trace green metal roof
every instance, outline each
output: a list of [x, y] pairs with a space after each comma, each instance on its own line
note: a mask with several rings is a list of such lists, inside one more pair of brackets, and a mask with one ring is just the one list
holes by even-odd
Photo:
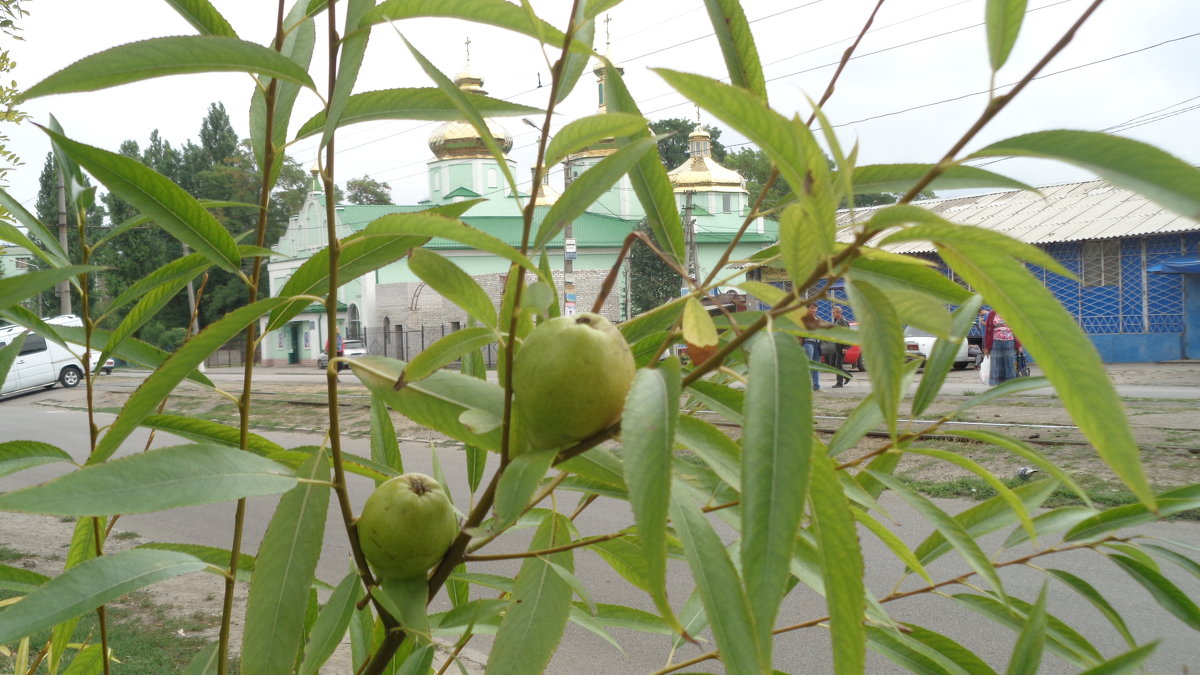
[[[324, 304], [318, 303], [313, 303], [306, 307], [301, 313], [307, 313], [324, 314], [326, 309]], [[339, 313], [347, 310], [347, 305], [344, 303], [339, 301], [337, 304], [337, 310]]]

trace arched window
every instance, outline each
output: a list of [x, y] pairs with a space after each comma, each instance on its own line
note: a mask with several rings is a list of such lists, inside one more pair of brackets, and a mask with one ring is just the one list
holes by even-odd
[[493, 189], [498, 187], [498, 175], [497, 170], [493, 168], [489, 168], [487, 171], [487, 187]]
[[362, 339], [362, 327], [359, 318], [359, 312], [356, 304], [350, 304], [347, 313], [346, 337], [349, 339]]

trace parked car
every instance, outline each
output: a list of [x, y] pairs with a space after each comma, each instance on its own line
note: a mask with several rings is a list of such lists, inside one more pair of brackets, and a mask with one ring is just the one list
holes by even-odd
[[[85, 351], [82, 346], [73, 345], [68, 349], [20, 326], [7, 326], [0, 329], [0, 349], [5, 347], [25, 333], [25, 339], [17, 356], [0, 386], [0, 396], [35, 389], [39, 387], [52, 388], [56, 383], [66, 388], [76, 387], [84, 378], [83, 362], [74, 355]], [[99, 363], [99, 352], [88, 351], [88, 364], [95, 364], [95, 370], [109, 375], [115, 365], [113, 359], [107, 359], [103, 364]], [[64, 315], [45, 320], [47, 324], [65, 326], [82, 326], [82, 319], [73, 315]]]
[[843, 355], [843, 368], [854, 367], [857, 371], [864, 372], [867, 370], [862, 354], [861, 345], [849, 345]]
[[[365, 344], [362, 340], [352, 339], [345, 339], [343, 342], [343, 357], [350, 358], [355, 358], [363, 356], [367, 354]], [[327, 353], [323, 352], [317, 358], [318, 368], [323, 369], [327, 368], [329, 360]], [[350, 367], [343, 362], [339, 364], [339, 371]]]
[[[938, 339], [936, 336], [913, 326], [907, 326], [904, 333], [906, 354], [911, 358], [928, 359]], [[963, 369], [975, 363], [975, 358], [972, 354], [971, 347], [966, 338], [963, 338], [960, 346], [955, 356], [953, 364], [955, 369]]]

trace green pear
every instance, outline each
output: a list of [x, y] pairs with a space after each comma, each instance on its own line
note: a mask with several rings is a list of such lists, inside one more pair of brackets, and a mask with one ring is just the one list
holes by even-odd
[[543, 322], [529, 334], [517, 355], [513, 368], [512, 384], [516, 405], [518, 428], [522, 433], [524, 444], [514, 445], [534, 450], [546, 450], [570, 446], [608, 427], [619, 419], [636, 371], [635, 362], [627, 342], [615, 326], [599, 314], [582, 313], [571, 316], [561, 316]]
[[377, 487], [367, 500], [356, 524], [362, 550], [378, 577], [406, 579], [424, 575], [441, 560], [458, 534], [459, 526], [453, 507], [439, 483], [429, 476], [417, 473], [409, 473], [389, 480]]

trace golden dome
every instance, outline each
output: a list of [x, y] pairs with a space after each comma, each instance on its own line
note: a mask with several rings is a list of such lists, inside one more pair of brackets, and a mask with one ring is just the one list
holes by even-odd
[[[483, 140], [472, 125], [467, 121], [458, 120], [444, 123], [435, 129], [429, 138], [428, 145], [437, 159], [460, 158], [490, 158], [491, 154]], [[487, 93], [482, 87], [483, 78], [472, 71], [469, 66], [458, 74], [453, 82], [464, 91], [482, 95]], [[512, 137], [503, 126], [491, 119], [484, 119], [490, 135], [505, 155], [511, 150], [513, 143]]]
[[711, 156], [711, 135], [698, 124], [689, 137], [689, 150], [692, 156], [679, 166], [668, 172], [668, 176], [676, 190], [684, 188], [728, 192], [744, 192], [744, 180], [740, 174], [717, 163]]

